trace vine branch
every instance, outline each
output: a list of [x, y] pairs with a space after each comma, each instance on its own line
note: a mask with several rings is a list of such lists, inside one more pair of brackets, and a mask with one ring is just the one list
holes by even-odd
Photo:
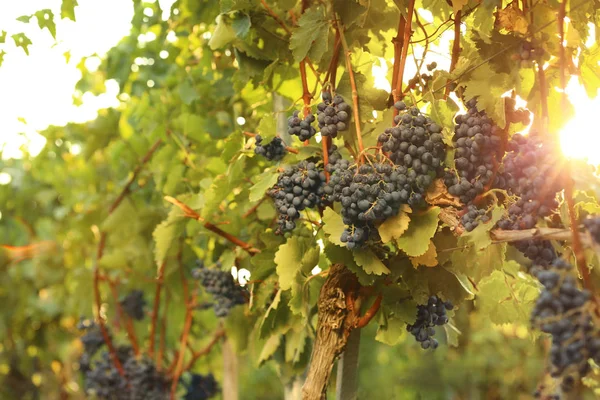
[[[414, 12], [415, 0], [409, 0], [406, 22], [404, 24], [403, 28], [404, 28], [402, 44], [402, 49], [397, 72], [396, 84], [393, 88], [393, 93], [394, 101], [398, 101], [403, 97], [402, 86], [403, 77], [405, 68], [408, 51], [409, 43], [411, 32], [412, 17]], [[398, 110], [395, 109], [394, 113], [397, 115]]]
[[164, 270], [166, 265], [166, 261], [163, 261], [159, 268], [157, 273], [155, 294], [154, 299], [153, 310], [151, 318], [151, 324], [150, 328], [149, 341], [148, 354], [151, 359], [154, 355], [155, 341], [155, 335], [158, 316], [160, 303], [161, 292], [163, 284]]

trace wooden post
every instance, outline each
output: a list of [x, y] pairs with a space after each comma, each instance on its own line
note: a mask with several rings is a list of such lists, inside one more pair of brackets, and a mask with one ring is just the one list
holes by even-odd
[[238, 391], [238, 363], [237, 356], [230, 343], [227, 339], [225, 339], [222, 346], [223, 364], [223, 368], [224, 368], [222, 389], [223, 395], [223, 400], [238, 400], [239, 396]]
[[359, 357], [360, 337], [361, 329], [353, 329], [350, 334], [344, 351], [340, 357], [337, 366], [336, 393], [336, 400], [356, 400], [358, 397], [358, 369]]

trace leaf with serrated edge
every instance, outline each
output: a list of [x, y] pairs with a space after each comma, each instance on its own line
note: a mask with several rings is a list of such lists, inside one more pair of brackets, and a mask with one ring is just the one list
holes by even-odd
[[382, 223], [378, 228], [379, 233], [381, 237], [382, 243], [387, 243], [394, 239], [400, 238], [408, 228], [410, 220], [410, 216], [407, 214], [411, 212], [410, 206], [405, 205], [401, 209], [396, 216], [389, 218]]
[[249, 198], [250, 202], [256, 202], [263, 198], [268, 190], [276, 184], [279, 175], [276, 169], [272, 168], [265, 171], [256, 178], [256, 182], [250, 189], [249, 194]]
[[486, 223], [481, 223], [474, 229], [470, 232], [467, 232], [461, 235], [461, 238], [466, 238], [469, 242], [473, 243], [476, 249], [480, 249], [488, 247], [492, 242], [489, 232], [504, 215], [505, 211], [502, 207], [494, 207], [491, 213], [490, 221]]
[[397, 241], [398, 247], [411, 257], [416, 257], [425, 253], [428, 249], [430, 240], [434, 235], [437, 229], [438, 223], [438, 216], [440, 212], [440, 207], [433, 207], [423, 213], [419, 214], [413, 214], [407, 230]]
[[342, 217], [338, 214], [331, 208], [324, 209], [322, 221], [323, 223], [323, 229], [328, 238], [329, 242], [342, 247], [346, 247], [346, 244], [341, 241], [340, 238], [342, 234], [346, 227], [343, 222]]
[[353, 252], [356, 264], [363, 268], [363, 270], [369, 274], [380, 275], [384, 274], [388, 274], [391, 272], [371, 250], [367, 249], [358, 249]]
[[416, 269], [420, 265], [428, 267], [434, 267], [438, 265], [436, 248], [433, 242], [429, 241], [429, 246], [426, 252], [420, 256], [416, 257], [411, 257], [411, 262]]

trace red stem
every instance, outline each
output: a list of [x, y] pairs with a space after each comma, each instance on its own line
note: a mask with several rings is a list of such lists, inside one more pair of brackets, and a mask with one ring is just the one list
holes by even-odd
[[402, 87], [403, 76], [406, 62], [411, 32], [412, 17], [414, 12], [415, 0], [410, 0], [408, 6], [407, 17], [406, 21], [407, 21], [404, 25], [404, 32], [402, 46], [402, 51], [395, 87], [393, 88], [394, 94], [394, 101], [401, 100], [403, 96]]
[[[452, 73], [457, 65], [460, 53], [461, 21], [462, 12], [460, 9], [456, 14], [454, 21], [454, 38], [452, 50], [451, 63], [449, 72]], [[445, 94], [445, 98], [447, 98], [450, 92], [450, 80], [449, 78], [446, 85]]]
[[379, 309], [382, 301], [382, 295], [380, 294], [372, 305], [366, 312], [362, 317], [360, 317], [357, 323], [356, 327], [358, 328], [362, 328], [366, 326], [372, 319], [375, 316]]
[[[183, 370], [183, 365], [185, 353], [185, 350], [187, 346], [188, 337], [191, 327], [193, 319], [193, 307], [191, 303], [186, 303], [186, 313], [184, 327], [181, 336], [179, 354], [172, 381], [171, 392], [171, 400], [175, 400], [176, 389], [179, 382], [179, 378]], [[196, 300], [192, 299], [192, 303]]]
[[310, 103], [312, 96], [308, 86], [307, 78], [306, 73], [306, 58], [299, 63], [300, 69], [300, 74], [302, 83], [303, 91], [303, 101], [304, 105], [303, 112], [304, 118], [311, 113]]
[[217, 343], [218, 343], [219, 339], [225, 336], [225, 331], [221, 328], [214, 332], [214, 334], [211, 340], [203, 349], [196, 352], [193, 352], [192, 357], [184, 369], [186, 371], [190, 370], [193, 366], [196, 361], [201, 357], [208, 354]]
[[168, 312], [168, 308], [170, 297], [169, 291], [167, 292], [165, 298], [165, 304], [162, 317], [161, 326], [159, 348], [156, 361], [157, 369], [160, 371], [162, 368], [162, 363], [164, 355], [166, 336], [166, 329], [167, 323], [166, 323]]
[[156, 329], [157, 322], [160, 303], [161, 292], [163, 284], [164, 272], [166, 261], [163, 261], [159, 268], [157, 273], [155, 294], [154, 299], [153, 310], [151, 318], [151, 323], [149, 337], [149, 341], [148, 354], [151, 359], [154, 356]]

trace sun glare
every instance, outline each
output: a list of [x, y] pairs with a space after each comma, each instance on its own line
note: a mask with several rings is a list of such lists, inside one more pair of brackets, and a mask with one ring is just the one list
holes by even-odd
[[567, 86], [566, 91], [569, 100], [573, 105], [576, 113], [573, 119], [568, 122], [559, 133], [561, 148], [565, 156], [574, 158], [585, 159], [590, 163], [594, 165], [600, 165], [600, 136], [595, 128], [597, 113], [600, 108], [600, 93], [593, 99], [589, 98], [584, 88], [579, 82], [577, 77], [573, 76]]

